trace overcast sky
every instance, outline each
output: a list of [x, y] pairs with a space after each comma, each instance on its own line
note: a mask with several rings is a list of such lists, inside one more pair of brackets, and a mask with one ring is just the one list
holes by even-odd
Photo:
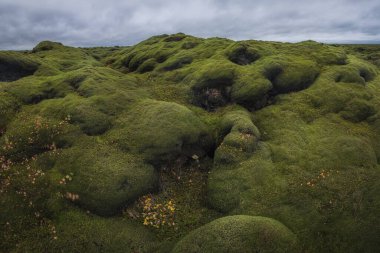
[[67, 45], [78, 46], [95, 46], [132, 45], [153, 35], [181, 32], [201, 37], [225, 37], [237, 40], [251, 39], [264, 40], [286, 41], [295, 42], [309, 39], [325, 42], [365, 42], [380, 43], [380, 0], [228, 0], [76, 0], [0, 0], [0, 49], [30, 49], [41, 40], [59, 41]]

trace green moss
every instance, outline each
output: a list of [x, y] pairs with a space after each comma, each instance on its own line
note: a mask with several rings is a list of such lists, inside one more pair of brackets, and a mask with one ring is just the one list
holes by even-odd
[[336, 47], [313, 41], [303, 41], [305, 42], [295, 43], [299, 53], [304, 56], [307, 56], [314, 60], [318, 63], [322, 65], [344, 65], [348, 63], [348, 57], [346, 51], [343, 47]]
[[260, 56], [259, 52], [252, 47], [247, 43], [238, 42], [227, 49], [227, 56], [229, 60], [239, 65], [245, 65], [250, 64], [259, 59], [261, 57]]
[[154, 70], [154, 69], [156, 65], [157, 64], [156, 59], [155, 59], [152, 58], [147, 60], [143, 63], [137, 68], [137, 72], [142, 73], [148, 72]]
[[[158, 243], [153, 234], [142, 227], [135, 224], [129, 221], [118, 218], [107, 219], [87, 214], [78, 210], [72, 210], [61, 214], [55, 222], [54, 230], [57, 233], [53, 236], [48, 229], [44, 230], [40, 229], [31, 231], [29, 238], [18, 245], [18, 252], [28, 251], [31, 252], [60, 252], [64, 251], [71, 252], [125, 252], [129, 253], [138, 252], [152, 252], [158, 250]], [[56, 236], [57, 240], [52, 238]]]
[[54, 49], [63, 47], [63, 44], [58, 42], [47, 41], [43, 41], [39, 43], [33, 48], [32, 52], [35, 53], [42, 51], [47, 51], [52, 50]]
[[[222, 215], [241, 214], [276, 218], [297, 234], [304, 252], [375, 252], [379, 247], [379, 183], [378, 163], [380, 155], [378, 64], [380, 47], [375, 45], [328, 45], [311, 41], [292, 43], [253, 41], [238, 42], [221, 38], [198, 38], [181, 34], [155, 36], [130, 47], [73, 48], [52, 42], [41, 42], [34, 51], [0, 52], [3, 79], [0, 83], [0, 167], [5, 169], [0, 174], [1, 205], [4, 210], [0, 214], [1, 248], [8, 252], [112, 251], [169, 252], [176, 240], [196, 228]], [[176, 226], [153, 232], [160, 237], [159, 245], [147, 245], [146, 241], [153, 240], [144, 229], [118, 218], [104, 218], [65, 211], [75, 207], [67, 198], [79, 195], [73, 202], [84, 210], [89, 209], [100, 215], [114, 215], [126, 205], [130, 211], [132, 201], [152, 189], [156, 191], [152, 195], [165, 200], [172, 198], [176, 200]], [[61, 233], [56, 240], [52, 239], [51, 222], [55, 222]], [[46, 174], [32, 181], [38, 170]], [[72, 180], [58, 184], [67, 174]], [[158, 169], [159, 179], [151, 165]], [[135, 219], [124, 213], [124, 219]], [[123, 190], [132, 181], [130, 190]], [[8, 158], [13, 162], [10, 170]], [[141, 216], [133, 222], [140, 223]]]
[[177, 42], [182, 40], [187, 37], [186, 36], [186, 35], [182, 33], [178, 33], [176, 34], [175, 34], [168, 36], [163, 39], [164, 42]]
[[335, 79], [336, 82], [353, 83], [365, 84], [365, 79], [360, 75], [360, 71], [359, 71], [355, 68], [351, 66], [345, 66], [345, 67], [338, 70], [336, 74]]
[[20, 53], [10, 52], [0, 52], [0, 82], [11, 82], [30, 75], [33, 75], [36, 70], [38, 69], [39, 65], [37, 62], [32, 60], [26, 56]]
[[279, 93], [285, 93], [294, 91], [298, 91], [306, 88], [310, 86], [314, 81], [319, 74], [319, 70], [315, 63], [309, 60], [301, 60], [303, 59], [291, 60], [286, 62], [281, 59], [278, 61], [268, 62], [265, 67], [264, 72], [267, 78], [272, 81], [275, 91]]
[[199, 44], [200, 43], [195, 40], [191, 40], [193, 41], [187, 40], [189, 41], [185, 41], [182, 45], [181, 48], [186, 50], [194, 48], [199, 45]]
[[269, 96], [269, 92], [273, 89], [272, 83], [268, 80], [256, 74], [247, 74], [239, 77], [235, 82], [232, 88], [231, 95], [232, 99], [238, 103], [249, 108], [260, 108], [266, 105]]
[[86, 145], [75, 146], [72, 148], [64, 151], [62, 155], [55, 165], [55, 169], [59, 171], [64, 178], [67, 175], [72, 175], [72, 180], [64, 187], [64, 191], [79, 195], [79, 199], [74, 201], [84, 208], [100, 215], [111, 215], [116, 213], [120, 210], [122, 206], [155, 188], [157, 184], [157, 176], [153, 168], [135, 157], [104, 145], [83, 141]]
[[377, 73], [377, 72], [374, 67], [367, 63], [351, 57], [351, 62], [349, 65], [338, 68], [336, 73], [335, 76], [335, 81], [337, 82], [352, 83], [364, 84], [374, 79]]
[[183, 238], [174, 248], [172, 252], [301, 252], [299, 248], [296, 236], [291, 231], [278, 221], [265, 217], [237, 215], [235, 216], [229, 216], [215, 220], [193, 231]]
[[33, 52], [34, 53], [29, 56], [42, 62], [42, 69], [38, 73], [39, 75], [44, 76], [50, 76], [56, 73], [57, 75], [60, 71], [65, 72], [79, 69], [86, 66], [98, 66], [101, 64], [83, 49], [76, 48], [65, 46], [59, 43], [46, 41], [38, 44]]
[[36, 104], [42, 101], [42, 100], [56, 98], [63, 97], [71, 91], [70, 87], [64, 83], [57, 81], [47, 81], [39, 82], [35, 81], [30, 85], [25, 85], [25, 83], [18, 83], [11, 86], [8, 90], [9, 93], [13, 95], [26, 104]]
[[13, 118], [20, 106], [20, 104], [18, 100], [12, 96], [7, 93], [3, 92], [0, 92], [0, 131], [2, 134], [5, 130], [5, 128], [9, 121]]
[[[356, 137], [344, 136], [337, 136], [333, 139], [335, 140], [321, 139], [318, 146], [317, 151], [319, 151], [321, 158], [320, 162], [327, 167], [334, 168], [366, 167], [373, 167], [377, 165], [376, 155], [369, 141], [367, 140]], [[333, 153], [331, 152], [333, 149]]]
[[359, 122], [365, 120], [376, 113], [375, 109], [371, 103], [367, 101], [362, 99], [354, 98], [347, 104], [345, 109], [344, 110], [340, 112], [341, 116], [345, 119], [350, 120], [354, 122]]
[[231, 86], [234, 80], [235, 76], [235, 67], [227, 62], [214, 61], [210, 61], [203, 65], [201, 70], [188, 77], [188, 80], [192, 86], [194, 90], [198, 90], [208, 88], [222, 88], [227, 86]]
[[191, 111], [184, 106], [174, 103], [150, 100], [147, 100], [140, 103], [117, 120], [114, 128], [109, 135], [110, 140], [117, 143], [123, 150], [127, 150], [141, 154], [149, 161], [155, 164], [164, 161], [176, 159], [179, 155], [190, 157], [197, 153], [198, 157], [205, 155], [210, 145], [210, 141], [207, 128], [203, 122]]
[[28, 113], [21, 113], [8, 125], [6, 133], [0, 138], [2, 148], [6, 146], [8, 147], [1, 150], [1, 154], [12, 160], [20, 160], [29, 158], [33, 156], [50, 150], [56, 147], [62, 147], [67, 145], [66, 135], [72, 130], [66, 122], [34, 115], [28, 115]]
[[[243, 193], [251, 189], [255, 191], [255, 194], [250, 195], [250, 201], [260, 201], [263, 194], [268, 194], [277, 188], [276, 176], [273, 171], [273, 164], [270, 158], [271, 153], [268, 149], [267, 145], [260, 143], [255, 149], [255, 153], [253, 154], [247, 150], [240, 149], [227, 146], [227, 151], [226, 153], [224, 145], [218, 147], [216, 159], [219, 159], [220, 162], [215, 164], [214, 168], [210, 172], [208, 184], [208, 203], [214, 208], [224, 213], [230, 213], [239, 210], [242, 204], [247, 201], [243, 196]], [[228, 155], [229, 160], [222, 160], [220, 155]]]
[[140, 66], [141, 65], [150, 58], [150, 56], [148, 52], [144, 52], [142, 53], [138, 53], [133, 56], [129, 62], [128, 65], [129, 70], [133, 71], [137, 70]]
[[234, 81], [235, 77], [235, 68], [232, 64], [225, 62], [215, 61], [211, 61], [206, 64], [202, 65], [202, 69], [190, 75], [185, 78], [184, 82], [189, 82], [192, 88], [193, 92], [194, 99], [194, 103], [203, 107], [207, 109], [213, 109], [220, 106], [225, 105], [230, 99], [230, 91]]
[[219, 146], [216, 150], [214, 160], [215, 165], [226, 165], [233, 166], [233, 164], [241, 161], [252, 153], [256, 147], [260, 134], [257, 128], [252, 122], [251, 117], [247, 111], [241, 110], [239, 111], [233, 111], [226, 114], [223, 118], [220, 127], [220, 133], [223, 138], [223, 140]]
[[193, 59], [191, 56], [186, 56], [176, 56], [175, 58], [171, 58], [164, 63], [162, 67], [163, 70], [168, 71], [169, 71], [181, 68], [182, 67], [185, 65], [192, 63]]
[[68, 118], [70, 123], [74, 124], [79, 126], [83, 132], [89, 135], [98, 135], [103, 133], [108, 130], [111, 126], [111, 117], [107, 115], [101, 111], [102, 107], [96, 99], [84, 99], [80, 97], [73, 95], [69, 95], [64, 98], [60, 99], [47, 100], [42, 102], [35, 110], [39, 113], [46, 116], [55, 118], [60, 119]]

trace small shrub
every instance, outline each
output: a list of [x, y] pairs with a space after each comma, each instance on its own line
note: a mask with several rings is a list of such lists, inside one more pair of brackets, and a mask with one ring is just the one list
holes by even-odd
[[147, 226], [151, 226], [157, 228], [159, 228], [163, 226], [167, 226], [171, 227], [175, 226], [175, 204], [173, 200], [164, 201], [160, 199], [155, 198], [151, 195], [147, 195], [140, 198], [139, 203], [140, 201], [140, 207], [142, 210], [143, 225]]

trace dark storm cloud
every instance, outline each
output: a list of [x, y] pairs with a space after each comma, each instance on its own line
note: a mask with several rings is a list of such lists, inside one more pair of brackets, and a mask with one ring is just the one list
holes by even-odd
[[297, 41], [309, 39], [328, 42], [356, 42], [367, 41], [380, 42], [380, 0], [364, 0], [360, 1], [346, 0], [313, 1], [303, 0], [258, 0], [254, 1], [244, 0], [194, 0], [190, 1], [172, 0], [64, 0], [0, 0], [0, 49], [17, 49], [30, 48], [42, 40], [53, 40], [76, 46], [119, 45], [133, 44], [150, 36], [165, 33], [183, 32], [197, 36], [208, 37], [217, 36], [240, 40], [249, 39], [291, 41]]

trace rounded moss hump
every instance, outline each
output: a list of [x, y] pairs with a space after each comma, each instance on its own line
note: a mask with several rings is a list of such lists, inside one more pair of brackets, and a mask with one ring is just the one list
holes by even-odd
[[126, 115], [121, 116], [109, 134], [111, 141], [116, 142], [122, 150], [129, 151], [142, 155], [146, 160], [155, 165], [168, 161], [172, 161], [180, 156], [185, 156], [190, 157], [195, 154], [200, 157], [205, 155], [211, 145], [211, 138], [208, 130], [205, 124], [190, 110], [184, 106], [171, 102], [167, 102], [151, 100], [145, 100], [126, 113]]
[[35, 53], [42, 51], [47, 51], [52, 50], [54, 49], [63, 47], [63, 44], [58, 42], [47, 41], [43, 41], [39, 43], [33, 48], [32, 52]]
[[270, 218], [256, 216], [236, 215], [221, 218], [213, 221], [191, 232], [176, 244], [172, 253], [196, 253], [200, 252], [217, 253], [253, 253], [257, 252], [264, 253], [287, 253], [300, 252], [296, 235], [291, 232], [288, 228], [278, 221]]
[[61, 173], [63, 177], [69, 175], [69, 181], [65, 186], [66, 196], [68, 199], [97, 214], [104, 216], [113, 215], [126, 203], [133, 200], [155, 188], [157, 184], [157, 175], [153, 167], [136, 158], [132, 155], [123, 153], [117, 150], [104, 145], [95, 144], [95, 146], [89, 143], [83, 147], [74, 147], [65, 151], [60, 159], [56, 164], [57, 170]]
[[245, 157], [252, 154], [256, 147], [260, 137], [260, 133], [256, 126], [254, 125], [248, 112], [244, 110], [237, 110], [228, 113], [224, 116], [221, 122], [220, 131], [220, 135], [224, 137], [222, 142], [216, 150], [214, 157], [214, 165], [227, 165], [232, 166], [231, 164], [242, 161], [242, 156]]
[[267, 103], [268, 96], [269, 92], [273, 89], [272, 83], [267, 79], [257, 75], [253, 74], [249, 74], [247, 75], [243, 75], [238, 78], [232, 87], [231, 96], [233, 100], [239, 104], [249, 108], [260, 108], [264, 107]]
[[291, 92], [298, 91], [308, 88], [315, 80], [319, 74], [319, 70], [315, 62], [309, 60], [301, 59], [289, 59], [288, 60], [284, 59], [278, 59], [275, 61], [270, 61], [264, 68], [264, 74], [273, 84], [274, 88], [277, 93], [287, 93]]
[[248, 43], [240, 42], [237, 43], [232, 45], [228, 50], [227, 55], [229, 60], [239, 65], [247, 65], [252, 63], [260, 58], [260, 54], [254, 48], [250, 47]]
[[13, 52], [0, 52], [0, 82], [12, 82], [27, 76], [33, 75], [37, 70], [39, 66], [38, 63], [19, 53]]
[[230, 101], [231, 86], [233, 85], [236, 75], [236, 68], [233, 63], [218, 61], [213, 60], [203, 65], [201, 70], [194, 73], [190, 75], [185, 78], [185, 82], [190, 82], [192, 89], [194, 98], [193, 99], [195, 104], [200, 106], [208, 110], [212, 110], [217, 108], [226, 104]]
[[3, 155], [14, 161], [21, 161], [56, 148], [60, 148], [66, 146], [68, 141], [68, 133], [73, 130], [66, 122], [44, 117], [37, 115], [29, 115], [28, 113], [22, 112], [15, 117], [12, 122], [7, 125], [7, 130], [0, 140], [0, 147], [7, 147], [0, 150], [0, 155]]

